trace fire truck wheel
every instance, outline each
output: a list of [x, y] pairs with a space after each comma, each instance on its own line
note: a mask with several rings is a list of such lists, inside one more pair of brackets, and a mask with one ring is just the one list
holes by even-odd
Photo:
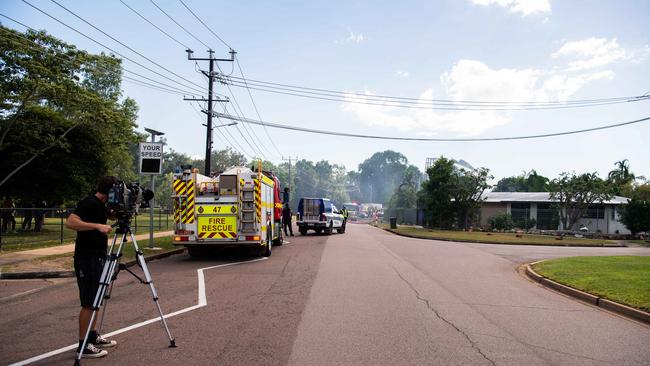
[[188, 254], [192, 257], [203, 257], [207, 255], [208, 254], [206, 248], [196, 247], [192, 246], [188, 246], [187, 248]]
[[266, 242], [261, 251], [262, 256], [266, 257], [270, 257], [271, 256], [272, 248], [272, 241], [270, 238], [270, 230], [271, 230], [270, 226], [268, 227], [267, 228], [267, 233]]
[[273, 246], [281, 246], [283, 243], [283, 235], [281, 231], [278, 237], [278, 238], [273, 240]]
[[300, 227], [299, 230], [300, 234], [303, 235], [307, 235], [307, 228], [305, 227]]

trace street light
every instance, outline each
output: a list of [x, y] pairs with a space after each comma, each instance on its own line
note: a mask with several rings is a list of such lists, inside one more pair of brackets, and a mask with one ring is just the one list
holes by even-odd
[[[153, 226], [154, 213], [155, 201], [155, 197], [151, 199], [150, 210], [150, 223], [149, 244], [148, 248], [153, 250], [154, 249], [162, 249], [154, 247], [154, 236], [153, 232], [154, 230]], [[151, 134], [151, 142], [155, 142], [156, 136], [161, 136], [165, 134], [165, 133], [149, 128], [145, 128], [145, 131]], [[153, 173], [151, 176], [151, 191], [154, 192], [155, 188], [155, 176]]]

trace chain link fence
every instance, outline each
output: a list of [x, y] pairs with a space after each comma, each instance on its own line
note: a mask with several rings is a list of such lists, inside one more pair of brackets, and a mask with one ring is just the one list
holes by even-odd
[[[76, 237], [76, 232], [65, 227], [66, 218], [73, 212], [74, 208], [0, 208], [0, 248], [10, 246], [55, 245], [74, 241]], [[153, 227], [154, 231], [162, 231], [173, 230], [173, 216], [168, 209], [157, 207], [153, 209], [154, 214]], [[150, 228], [150, 212], [151, 208], [141, 209], [139, 214], [132, 219], [131, 226], [134, 234], [148, 233]]]

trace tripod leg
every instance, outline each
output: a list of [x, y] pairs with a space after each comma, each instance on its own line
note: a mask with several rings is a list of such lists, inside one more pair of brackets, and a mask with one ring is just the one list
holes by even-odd
[[[122, 246], [126, 239], [126, 232], [122, 234], [122, 239], [115, 257], [116, 260], [113, 267], [111, 271], [113, 274], [110, 279], [110, 284], [106, 293], [103, 297], [103, 310], [100, 317], [98, 327], [97, 325], [97, 330], [99, 334], [103, 326], [104, 319], [107, 309], [108, 305], [108, 301], [111, 297], [112, 291], [114, 287], [114, 282], [117, 278], [120, 269], [119, 268], [121, 258], [122, 250]], [[111, 255], [113, 250], [114, 244], [111, 247]]]
[[146, 282], [149, 286], [151, 290], [153, 296], [153, 300], [155, 303], [160, 316], [161, 321], [169, 339], [171, 348], [176, 347], [175, 340], [172, 336], [165, 318], [159, 303], [159, 298], [155, 288], [143, 254], [139, 248], [136, 240], [133, 234], [129, 231], [131, 238], [136, 254], [137, 261], [142, 269], [145, 276]]
[[106, 261], [102, 269], [102, 273], [100, 277], [99, 286], [93, 302], [91, 318], [87, 327], [80, 351], [76, 357], [74, 365], [80, 365], [80, 359], [82, 358], [83, 352], [87, 344], [91, 329], [96, 317], [98, 311], [101, 307], [106, 292], [112, 281], [114, 270], [115, 272], [116, 265], [123, 246], [125, 235], [122, 238], [122, 240], [118, 248], [117, 252], [113, 252], [116, 240], [117, 240], [117, 233], [115, 233], [111, 247], [111, 252], [108, 256]]

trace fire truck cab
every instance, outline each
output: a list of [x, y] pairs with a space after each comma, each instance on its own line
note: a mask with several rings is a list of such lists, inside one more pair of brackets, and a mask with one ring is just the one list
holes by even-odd
[[252, 247], [259, 255], [270, 256], [273, 246], [283, 245], [281, 217], [282, 205], [280, 198], [280, 181], [270, 172], [254, 171], [246, 167], [233, 167], [213, 177], [199, 174], [197, 170], [186, 167], [183, 171], [175, 174], [172, 184], [173, 191], [172, 196], [174, 207], [174, 231], [173, 244], [187, 247], [189, 254], [193, 256], [205, 254], [212, 248], [223, 247]]

